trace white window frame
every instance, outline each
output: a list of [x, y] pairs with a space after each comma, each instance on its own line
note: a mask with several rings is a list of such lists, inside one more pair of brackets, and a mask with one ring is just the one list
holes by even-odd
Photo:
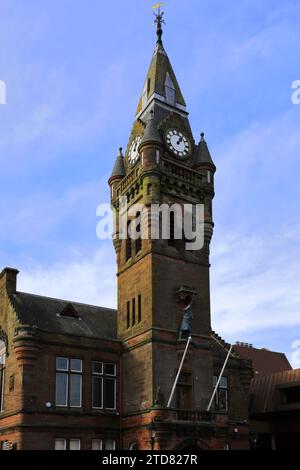
[[[76, 358], [70, 358], [70, 367], [69, 369], [70, 373], [81, 374], [83, 373], [83, 363], [82, 359]], [[80, 361], [80, 364], [81, 366], [80, 370], [73, 370], [72, 367], [72, 361], [75, 360]]]
[[[70, 376], [74, 375], [76, 376], [77, 374], [80, 378], [80, 404], [78, 405], [71, 405], [70, 400], [71, 402], [71, 397], [69, 396], [69, 407], [72, 408], [82, 408], [82, 397], [83, 381], [82, 372], [76, 372], [78, 373], [73, 372], [70, 372]], [[70, 387], [69, 394], [70, 396], [71, 390], [71, 376], [70, 378]]]
[[[56, 386], [56, 378], [58, 373], [63, 373], [67, 376], [66, 387], [66, 400], [65, 404], [56, 404], [56, 388], [55, 389], [55, 406], [62, 408], [82, 408], [83, 383], [83, 360], [78, 358], [70, 358], [58, 356], [55, 363], [56, 366], [55, 385]], [[78, 375], [80, 378], [80, 401], [79, 405], [70, 405], [71, 379], [71, 375]], [[72, 360], [76, 360], [80, 361], [81, 365], [80, 371], [74, 370], [72, 368]], [[67, 368], [59, 368], [57, 365], [57, 359], [63, 359], [67, 361]]]
[[[69, 370], [69, 358], [64, 357], [60, 356], [58, 357], [56, 357], [56, 371], [61, 372], [68, 372]], [[59, 359], [63, 359], [67, 361], [67, 367], [66, 369], [62, 368], [59, 368], [57, 365], [57, 360]]]
[[108, 449], [111, 450], [116, 450], [116, 440], [114, 439], [105, 439], [104, 442], [104, 450], [108, 450], [106, 449], [106, 445], [108, 441], [113, 443], [112, 449]]
[[[103, 449], [103, 440], [101, 439], [92, 439], [92, 450], [97, 451], [102, 451]], [[95, 443], [99, 443], [99, 449], [93, 449], [93, 444]]]
[[[71, 450], [77, 451], [79, 450], [80, 452], [81, 448], [81, 439], [75, 438], [70, 438], [69, 443], [69, 449], [71, 452]], [[75, 442], [79, 444], [79, 448], [77, 449], [71, 449], [71, 442]]]
[[[58, 407], [64, 408], [68, 407], [69, 397], [69, 375], [67, 371], [63, 371], [63, 372], [66, 376], [67, 379], [66, 384], [66, 400], [65, 404], [57, 404], [56, 399], [56, 389], [55, 392], [55, 406]], [[62, 373], [62, 371], [56, 371], [56, 380], [57, 378], [57, 374]], [[57, 383], [54, 384], [57, 386]]]
[[[104, 371], [103, 362], [99, 361], [92, 361], [92, 408], [95, 409], [103, 409], [103, 375]], [[93, 383], [94, 385], [93, 377], [95, 376], [101, 378], [101, 389], [102, 405], [101, 407], [95, 406], [94, 405], [94, 388]], [[101, 366], [102, 373], [100, 372], [94, 372], [93, 366], [95, 363], [100, 364], [101, 364], [102, 368]]]
[[[56, 438], [54, 444], [54, 449], [58, 451], [58, 450], [62, 450], [66, 451], [67, 449], [67, 440], [63, 438]], [[64, 443], [64, 449], [56, 449], [56, 444], [59, 440], [60, 441]]]
[[[229, 409], [229, 402], [228, 383], [228, 377], [226, 376], [222, 376], [221, 380], [218, 387], [215, 397], [215, 405], [216, 403], [219, 407], [219, 392], [222, 390], [226, 392], [226, 409], [222, 410], [218, 409], [215, 411], [223, 412], [227, 413]], [[214, 376], [214, 388], [216, 384], [218, 379], [218, 377], [217, 376]], [[222, 381], [225, 380], [226, 380], [226, 388], [223, 384], [222, 386]]]
[[[114, 411], [117, 409], [117, 367], [115, 363], [105, 363], [101, 361], [92, 361], [92, 408], [94, 409]], [[115, 383], [114, 390], [114, 407], [110, 408], [108, 407], [104, 407], [104, 382], [105, 378], [110, 378], [114, 379]], [[97, 407], [93, 405], [94, 401], [93, 393], [93, 378], [94, 376], [102, 378], [101, 383], [102, 403], [102, 407]], [[112, 374], [104, 373], [104, 366], [106, 365], [110, 365], [114, 366], [114, 373]], [[96, 372], [94, 372], [93, 367], [94, 362], [95, 363], [102, 364], [102, 373]]]

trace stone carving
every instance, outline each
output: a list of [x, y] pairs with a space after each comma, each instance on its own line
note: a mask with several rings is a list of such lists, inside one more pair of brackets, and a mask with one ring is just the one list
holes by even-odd
[[192, 329], [192, 323], [193, 315], [191, 307], [193, 302], [193, 301], [192, 297], [188, 296], [185, 300], [186, 305], [183, 311], [183, 316], [180, 330], [179, 339], [183, 339], [183, 337], [188, 337], [191, 335]]

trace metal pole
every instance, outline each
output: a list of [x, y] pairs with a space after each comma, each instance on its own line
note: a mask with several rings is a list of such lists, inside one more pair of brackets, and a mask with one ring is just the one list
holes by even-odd
[[227, 355], [222, 369], [217, 382], [216, 384], [207, 409], [207, 411], [210, 411], [210, 409], [217, 391], [218, 387], [222, 377], [227, 364], [229, 358], [233, 347], [233, 345], [231, 345]]
[[186, 355], [188, 347], [192, 338], [193, 337], [189, 336], [182, 359], [180, 365], [179, 369], [176, 376], [174, 383], [169, 400], [167, 406], [167, 408], [169, 408], [172, 401], [177, 384], [181, 371]]

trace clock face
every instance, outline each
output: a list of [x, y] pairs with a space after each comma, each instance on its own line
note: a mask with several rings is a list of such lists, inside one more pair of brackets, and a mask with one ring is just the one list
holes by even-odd
[[141, 142], [141, 138], [142, 137], [138, 136], [136, 137], [135, 137], [130, 146], [128, 156], [128, 160], [131, 165], [132, 165], [138, 161], [139, 157], [138, 149]]
[[177, 130], [173, 129], [167, 132], [166, 139], [168, 145], [170, 149], [176, 156], [180, 158], [184, 158], [188, 156], [189, 154], [190, 149], [190, 145], [187, 137], [181, 132]]

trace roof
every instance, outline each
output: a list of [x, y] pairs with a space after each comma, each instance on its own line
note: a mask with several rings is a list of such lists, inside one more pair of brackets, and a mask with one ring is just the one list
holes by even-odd
[[121, 177], [123, 178], [126, 174], [124, 163], [124, 156], [123, 158], [122, 148], [120, 148], [119, 151], [117, 158], [116, 156], [115, 164], [110, 177], [110, 180], [117, 177]]
[[234, 350], [241, 356], [252, 361], [253, 369], [256, 374], [269, 374], [289, 370], [293, 369], [284, 353], [275, 352], [265, 349], [257, 349], [250, 345], [238, 344], [234, 346]]
[[165, 50], [162, 44], [157, 44], [153, 54], [143, 90], [136, 113], [137, 115], [142, 110], [143, 104], [143, 94], [147, 91], [147, 101], [149, 102], [150, 98], [155, 94], [166, 98], [166, 93], [165, 86], [172, 83], [175, 91], [176, 99], [176, 103], [184, 107], [186, 106], [185, 102], [176, 77], [169, 59]]
[[[105, 339], [117, 339], [116, 324], [116, 310], [112, 309], [73, 302], [20, 292], [10, 295], [10, 299], [19, 319], [22, 324], [32, 326], [47, 332]], [[68, 310], [73, 310], [78, 314], [73, 316], [67, 314]], [[71, 304], [72, 309], [68, 308]]]
[[256, 376], [251, 383], [250, 392], [251, 396], [250, 409], [251, 414], [271, 413], [272, 412], [296, 409], [300, 409], [300, 402], [286, 405], [283, 402], [280, 395], [280, 389], [286, 389], [295, 386], [300, 387], [300, 369], [294, 369], [290, 370], [286, 370], [267, 375]]
[[215, 165], [213, 161], [207, 144], [204, 137], [204, 133], [201, 134], [201, 139], [198, 146], [196, 151], [194, 165], [195, 167], [203, 165], [207, 165], [207, 164], [211, 166], [215, 169]]
[[152, 142], [157, 142], [161, 144], [162, 140], [157, 127], [157, 123], [154, 117], [154, 113], [152, 110], [149, 114], [147, 122], [141, 142], [141, 143]]

